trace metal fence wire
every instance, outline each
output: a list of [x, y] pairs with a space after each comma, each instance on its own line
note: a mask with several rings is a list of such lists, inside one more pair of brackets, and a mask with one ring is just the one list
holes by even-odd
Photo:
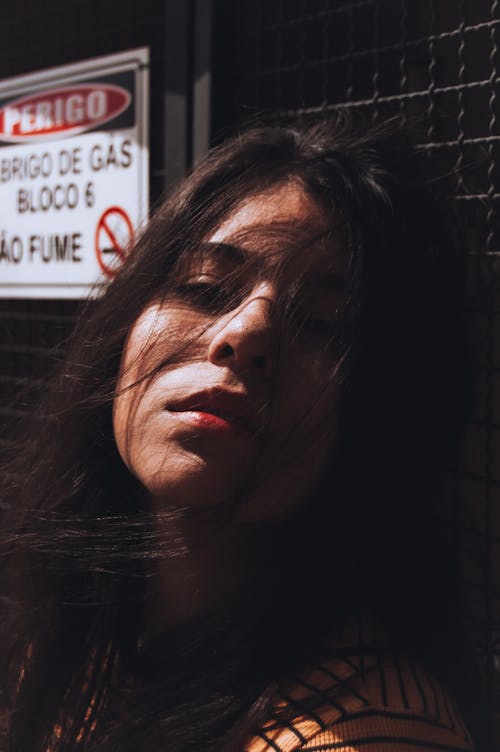
[[499, 293], [500, 265], [500, 93], [499, 89], [500, 45], [500, 1], [492, 0], [310, 0], [245, 1], [240, 25], [241, 73], [239, 92], [242, 119], [266, 110], [276, 118], [298, 115], [306, 116], [340, 110], [361, 111], [373, 121], [394, 116], [414, 120], [417, 115], [424, 125], [417, 134], [417, 144], [430, 156], [437, 174], [448, 176], [446, 192], [463, 224], [469, 258], [468, 312], [473, 335], [477, 388], [474, 411], [451, 487], [449, 504], [452, 523], [460, 536], [465, 609], [473, 623], [492, 718], [500, 741], [500, 322]]

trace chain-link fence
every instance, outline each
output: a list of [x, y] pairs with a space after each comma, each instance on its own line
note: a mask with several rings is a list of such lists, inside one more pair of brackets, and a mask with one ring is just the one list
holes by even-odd
[[341, 109], [358, 112], [375, 121], [396, 116], [411, 123], [417, 143], [432, 160], [433, 173], [443, 176], [447, 195], [460, 222], [469, 257], [468, 312], [475, 345], [476, 397], [473, 416], [451, 484], [450, 516], [460, 538], [466, 611], [473, 622], [492, 717], [500, 731], [500, 413], [500, 318], [499, 295], [500, 261], [500, 90], [500, 3], [496, 0], [350, 0], [255, 0], [243, 3], [240, 24], [240, 77], [237, 92], [242, 120], [266, 110], [271, 117], [320, 115]]

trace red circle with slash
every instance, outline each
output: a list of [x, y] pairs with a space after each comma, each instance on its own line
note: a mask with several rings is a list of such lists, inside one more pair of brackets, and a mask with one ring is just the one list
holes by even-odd
[[111, 278], [115, 276], [118, 270], [125, 260], [134, 236], [134, 228], [128, 215], [121, 207], [113, 206], [105, 210], [98, 221], [95, 234], [95, 248], [98, 262], [101, 269], [105, 275]]

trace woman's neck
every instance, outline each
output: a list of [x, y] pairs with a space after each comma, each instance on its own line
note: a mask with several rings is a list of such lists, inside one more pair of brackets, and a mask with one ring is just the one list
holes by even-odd
[[218, 604], [240, 603], [251, 591], [250, 572], [253, 583], [259, 576], [266, 546], [264, 540], [265, 534], [254, 529], [210, 519], [209, 515], [186, 515], [166, 521], [168, 537], [175, 536], [178, 543], [178, 554], [158, 561], [149, 583], [146, 604], [144, 634], [146, 640], [152, 639], [166, 629], [181, 626], [197, 619], [204, 613], [216, 609]]

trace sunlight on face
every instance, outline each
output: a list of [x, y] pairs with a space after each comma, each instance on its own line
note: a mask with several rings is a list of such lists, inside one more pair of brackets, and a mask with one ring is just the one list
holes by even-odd
[[[339, 357], [330, 344], [343, 298], [342, 285], [345, 263], [343, 247], [336, 233], [331, 233], [324, 213], [297, 183], [290, 182], [244, 200], [199, 250], [187, 259], [167, 297], [146, 307], [130, 331], [123, 356], [113, 417], [116, 442], [122, 459], [159, 505], [208, 507], [240, 499], [240, 518], [255, 520], [277, 517], [304, 500], [315, 485], [336, 440], [339, 387], [335, 375]], [[299, 291], [299, 305], [283, 326], [277, 326], [277, 304]]]

